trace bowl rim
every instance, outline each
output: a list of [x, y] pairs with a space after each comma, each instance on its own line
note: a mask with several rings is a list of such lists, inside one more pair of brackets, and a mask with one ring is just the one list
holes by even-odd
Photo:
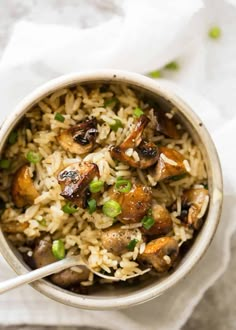
[[[15, 109], [8, 117], [3, 124], [0, 130], [0, 152], [5, 143], [7, 136], [19, 119], [37, 102], [44, 97], [61, 88], [75, 84], [86, 83], [90, 83], [100, 81], [112, 82], [116, 81], [125, 83], [148, 90], [159, 95], [172, 103], [177, 107], [178, 111], [190, 120], [203, 144], [207, 147], [212, 176], [212, 191], [211, 202], [207, 218], [201, 231], [201, 237], [197, 237], [188, 255], [184, 261], [174, 272], [155, 284], [141, 289], [137, 292], [121, 295], [123, 296], [101, 297], [86, 296], [72, 293], [54, 285], [44, 280], [40, 280], [30, 284], [33, 288], [52, 299], [67, 305], [84, 309], [105, 310], [109, 310], [128, 307], [145, 302], [158, 296], [168, 290], [188, 274], [196, 263], [202, 258], [212, 240], [218, 225], [221, 213], [223, 198], [223, 186], [222, 173], [219, 158], [214, 144], [207, 130], [204, 125], [198, 125], [202, 122], [188, 104], [187, 104], [177, 95], [165, 85], [163, 86], [161, 82], [136, 73], [120, 70], [95, 70], [69, 74], [61, 76], [46, 83], [36, 89], [28, 95], [17, 105]], [[0, 228], [0, 252], [11, 267], [19, 274], [27, 273], [29, 270], [17, 257], [9, 246], [5, 237]]]

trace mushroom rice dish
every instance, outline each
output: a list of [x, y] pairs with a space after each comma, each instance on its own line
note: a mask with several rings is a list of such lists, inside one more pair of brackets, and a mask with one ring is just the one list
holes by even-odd
[[[200, 150], [178, 119], [174, 108], [167, 111], [161, 106], [128, 86], [120, 84], [92, 84], [73, 86], [59, 90], [40, 101], [26, 113], [20, 124], [9, 134], [0, 163], [0, 194], [1, 228], [10, 241], [21, 253], [25, 261], [33, 269], [41, 267], [71, 255], [79, 255], [94, 271], [114, 277], [131, 285], [134, 280], [127, 280], [130, 275], [141, 275], [134, 281], [139, 281], [146, 277], [157, 276], [165, 276], [173, 270], [193, 241], [205, 219], [209, 201], [206, 169]], [[99, 278], [86, 268], [77, 266], [50, 276], [49, 280], [59, 286], [78, 293], [90, 292], [98, 285], [104, 285], [113, 281]]]

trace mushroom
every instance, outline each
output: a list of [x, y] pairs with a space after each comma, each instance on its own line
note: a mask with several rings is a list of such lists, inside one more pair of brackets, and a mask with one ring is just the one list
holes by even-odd
[[58, 137], [58, 141], [63, 148], [65, 150], [79, 155], [87, 153], [93, 150], [93, 149], [95, 145], [95, 141], [97, 134], [97, 121], [94, 117], [93, 119], [82, 122], [78, 125], [72, 127], [66, 130], [62, 131], [62, 132]]
[[182, 207], [184, 212], [182, 212], [182, 216], [183, 220], [187, 222], [190, 226], [197, 230], [201, 227], [202, 223], [202, 219], [207, 209], [209, 198], [208, 190], [204, 188], [193, 188], [183, 192], [182, 199]]
[[[150, 120], [143, 114], [139, 119], [133, 131], [126, 139], [123, 143], [118, 146], [112, 146], [110, 149], [111, 155], [112, 157], [133, 167], [138, 168], [144, 169], [149, 167], [156, 163], [158, 159], [159, 155], [158, 148], [154, 143], [148, 142], [142, 140], [142, 134], [144, 129]], [[135, 150], [138, 155], [138, 159], [133, 157], [132, 155]]]
[[125, 224], [134, 223], [138, 222], [143, 219], [148, 210], [150, 209], [152, 200], [152, 195], [151, 188], [144, 186], [140, 184], [133, 184], [131, 190], [126, 193], [121, 193], [111, 188], [109, 192], [110, 198], [116, 201], [120, 204], [121, 208], [121, 213], [117, 217], [118, 220]]
[[87, 197], [89, 196], [88, 186], [91, 181], [97, 176], [99, 176], [99, 170], [97, 165], [93, 163], [87, 162], [81, 162], [75, 163], [70, 165], [61, 171], [58, 176], [58, 181], [61, 186], [62, 190], [61, 195], [66, 199], [72, 202], [76, 205], [80, 207], [86, 208]]
[[152, 170], [152, 175], [154, 179], [154, 180], [159, 181], [164, 180], [162, 179], [170, 178], [174, 176], [181, 175], [187, 172], [185, 164], [185, 160], [187, 162], [182, 154], [177, 151], [177, 150], [165, 147], [160, 147], [159, 149], [160, 155], [156, 166], [154, 170]]
[[[55, 274], [53, 274], [50, 278], [54, 284], [64, 288], [67, 288], [74, 285], [79, 283], [84, 280], [87, 280], [89, 275], [89, 271], [85, 266], [81, 267], [81, 272], [76, 272], [70, 269], [67, 269], [59, 273]], [[40, 240], [39, 241], [34, 250], [32, 258], [36, 268], [39, 268], [47, 265], [57, 261], [52, 252], [52, 245], [51, 240], [49, 236], [47, 236]]]
[[8, 234], [12, 234], [23, 233], [25, 229], [27, 229], [29, 225], [30, 224], [26, 223], [27, 222], [21, 223], [17, 221], [9, 221], [11, 222], [2, 223], [1, 225], [2, 231]]
[[172, 237], [163, 237], [151, 241], [147, 244], [143, 253], [141, 254], [140, 259], [144, 262], [148, 264], [153, 266], [157, 272], [162, 273], [168, 271], [173, 265], [177, 258], [179, 251], [179, 249], [177, 241]]
[[139, 232], [139, 230], [137, 229], [123, 229], [121, 225], [116, 225], [104, 231], [103, 230], [101, 237], [101, 241], [103, 246], [107, 251], [115, 254], [120, 255], [128, 251], [128, 244], [129, 244], [131, 240], [135, 238]]
[[12, 193], [12, 198], [15, 205], [20, 208], [24, 207], [28, 205], [33, 205], [34, 201], [39, 195], [35, 187], [32, 179], [30, 175], [30, 169], [28, 165], [23, 165], [15, 174], [13, 178], [11, 193]]
[[157, 121], [156, 126], [156, 130], [162, 134], [166, 136], [174, 139], [178, 139], [180, 138], [180, 134], [176, 127], [176, 124], [172, 118], [168, 118], [166, 113], [164, 111], [156, 110], [155, 109], [154, 113], [156, 117]]
[[158, 204], [154, 204], [152, 207], [152, 217], [154, 221], [154, 223], [150, 229], [145, 229], [143, 226], [141, 229], [144, 234], [150, 236], [156, 235], [159, 236], [168, 234], [173, 228], [173, 225], [172, 220], [170, 214], [166, 208]]

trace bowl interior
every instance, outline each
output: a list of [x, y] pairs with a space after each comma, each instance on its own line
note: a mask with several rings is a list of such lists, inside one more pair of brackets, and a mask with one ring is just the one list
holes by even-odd
[[[60, 288], [45, 280], [42, 280], [32, 284], [36, 289], [54, 299], [70, 305], [83, 308], [98, 309], [108, 309], [119, 308], [128, 306], [143, 302], [159, 295], [169, 288], [185, 275], [202, 256], [213, 236], [217, 226], [222, 202], [222, 185], [221, 172], [218, 157], [215, 148], [209, 135], [202, 122], [182, 100], [172, 93], [150, 79], [138, 75], [119, 73], [113, 74], [110, 73], [97, 75], [97, 79], [94, 75], [79, 75], [65, 78], [58, 80], [46, 85], [24, 100], [19, 106], [13, 116], [6, 121], [0, 133], [0, 150], [2, 150], [8, 134], [19, 121], [26, 112], [32, 108], [37, 102], [58, 89], [69, 86], [71, 87], [76, 84], [80, 84], [84, 85], [98, 83], [126, 83], [136, 91], [150, 100], [163, 110], [168, 112], [175, 107], [176, 117], [181, 124], [190, 134], [195, 142], [199, 147], [201, 151], [207, 168], [209, 192], [211, 197], [207, 218], [192, 245], [183, 257], [174, 272], [165, 277], [158, 279], [154, 278], [139, 282], [129, 286], [125, 284], [115, 288], [110, 285], [102, 287], [97, 287], [93, 294], [88, 296], [77, 294], [71, 292]], [[4, 236], [0, 231], [0, 249], [5, 258], [18, 274], [26, 273], [30, 268], [25, 263], [19, 253]]]

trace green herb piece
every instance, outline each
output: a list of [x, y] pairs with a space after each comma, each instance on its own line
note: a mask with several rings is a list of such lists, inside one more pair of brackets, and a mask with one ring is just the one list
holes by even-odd
[[138, 241], [137, 239], [132, 239], [129, 243], [127, 247], [129, 251], [134, 251], [135, 246], [137, 245]]
[[174, 71], [179, 69], [179, 64], [175, 61], [173, 61], [169, 63], [165, 66], [165, 69], [172, 70]]
[[117, 178], [115, 185], [116, 190], [117, 190], [122, 193], [128, 193], [131, 189], [132, 185], [130, 181], [125, 179], [119, 178]]
[[137, 107], [137, 108], [134, 109], [133, 114], [134, 116], [138, 118], [145, 113], [141, 110], [143, 109], [141, 109]]
[[6, 159], [1, 159], [0, 162], [0, 169], [9, 169], [11, 164], [11, 161]]
[[104, 105], [102, 105], [106, 108], [108, 106], [115, 104], [116, 104], [120, 101], [116, 98], [112, 98], [110, 99], [106, 99], [108, 100], [104, 101]]
[[170, 179], [174, 181], [177, 181], [182, 179], [186, 177], [186, 176], [185, 172], [184, 174], [176, 175], [177, 176], [172, 176]]
[[203, 184], [204, 188], [208, 190], [209, 189], [208, 184], [204, 184], [204, 186]]
[[97, 181], [93, 181], [89, 184], [89, 188], [91, 193], [96, 193], [101, 191], [102, 190], [104, 186], [104, 182], [100, 180], [95, 180]]
[[73, 214], [78, 211], [77, 208], [77, 207], [72, 206], [70, 202], [66, 203], [62, 208], [63, 212], [67, 214]]
[[60, 259], [58, 260], [64, 259], [65, 255], [65, 247], [63, 241], [61, 239], [53, 241], [52, 248], [53, 256], [54, 254], [55, 258]]
[[18, 135], [17, 131], [12, 131], [9, 136], [8, 139], [8, 143], [12, 145], [14, 145], [17, 141]]
[[160, 70], [156, 70], [151, 72], [148, 74], [151, 78], [160, 78], [161, 76], [161, 71]]
[[119, 119], [115, 119], [115, 124], [111, 125], [110, 126], [111, 130], [115, 131], [116, 133], [119, 128], [123, 128], [123, 124], [122, 123]]
[[61, 114], [60, 113], [56, 113], [54, 117], [54, 119], [60, 122], [64, 122], [65, 121], [65, 117]]
[[122, 210], [120, 204], [114, 200], [110, 200], [106, 202], [105, 202], [103, 206], [103, 213], [107, 216], [114, 218], [120, 214]]
[[32, 151], [29, 151], [26, 156], [26, 159], [30, 162], [34, 164], [38, 163], [40, 162], [42, 158], [41, 155]]
[[41, 226], [46, 227], [46, 220], [44, 219], [40, 220], [42, 221], [38, 221], [38, 222]]
[[221, 31], [220, 27], [216, 26], [214, 26], [209, 30], [208, 35], [209, 37], [213, 39], [217, 39], [221, 37]]
[[88, 210], [90, 214], [91, 214], [96, 211], [97, 205], [96, 200], [94, 199], [92, 199], [88, 201]]
[[142, 220], [142, 224], [145, 229], [148, 230], [155, 224], [155, 221], [153, 217], [151, 216], [145, 216]]

